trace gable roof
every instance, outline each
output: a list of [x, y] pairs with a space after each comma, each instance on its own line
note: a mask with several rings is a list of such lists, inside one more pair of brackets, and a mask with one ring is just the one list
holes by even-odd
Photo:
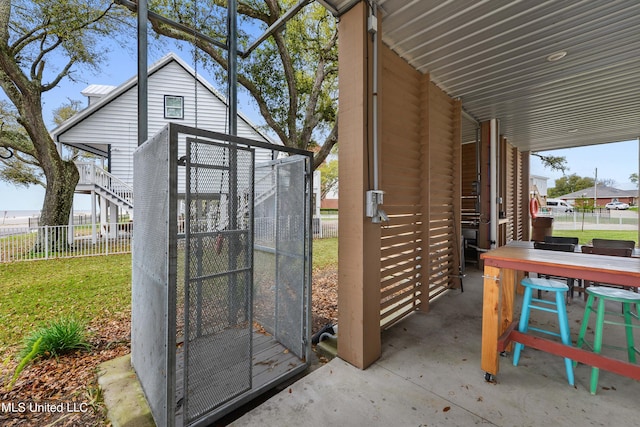
[[[623, 190], [603, 185], [597, 185], [597, 198], [608, 198], [631, 197], [637, 197], [637, 190]], [[574, 199], [584, 197], [589, 198], [593, 198], [596, 194], [596, 187], [590, 187], [557, 197], [561, 199]]]
[[[111, 87], [104, 85], [90, 85], [80, 93], [92, 93], [97, 90], [103, 96], [90, 104], [88, 107], [82, 110], [52, 130], [50, 133], [54, 141], [61, 142], [60, 138], [63, 134], [125, 93], [137, 86], [137, 75], [116, 87]], [[228, 105], [226, 98], [205, 79], [178, 56], [174, 53], [170, 52], [148, 68], [148, 75], [151, 76], [174, 61], [175, 62], [225, 105]], [[242, 113], [238, 111], [238, 117], [244, 121], [267, 141], [274, 144], [282, 145], [281, 141], [275, 141], [268, 135], [262, 131]], [[96, 151], [87, 146], [83, 146], [82, 149], [96, 153]]]

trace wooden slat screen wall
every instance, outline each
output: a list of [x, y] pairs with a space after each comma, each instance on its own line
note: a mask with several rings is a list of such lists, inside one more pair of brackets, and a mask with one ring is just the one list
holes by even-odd
[[505, 141], [505, 161], [504, 168], [506, 179], [505, 193], [503, 196], [504, 200], [503, 209], [505, 209], [505, 213], [508, 220], [506, 228], [506, 243], [514, 240], [515, 231], [514, 226], [516, 219], [515, 214], [517, 209], [514, 204], [515, 198], [515, 192], [517, 189], [517, 171], [515, 167], [514, 157], [518, 154], [513, 146]]
[[504, 184], [504, 207], [508, 221], [506, 228], [506, 239], [505, 244], [514, 240], [522, 240], [526, 238], [525, 233], [525, 229], [528, 225], [528, 217], [523, 214], [522, 203], [528, 203], [528, 173], [524, 166], [524, 162], [527, 155], [519, 152], [515, 146], [505, 142], [503, 151], [504, 159], [501, 166], [505, 177]]
[[428, 177], [429, 196], [428, 279], [428, 291], [429, 299], [433, 299], [451, 287], [458, 272], [460, 248], [460, 233], [456, 231], [460, 228], [459, 207], [461, 202], [460, 181], [460, 155], [461, 147], [459, 115], [459, 105], [435, 85], [431, 82], [429, 90], [429, 140]]
[[524, 240], [524, 229], [526, 218], [523, 218], [521, 207], [523, 203], [527, 203], [528, 199], [526, 196], [528, 191], [524, 185], [528, 186], [528, 180], [523, 175], [523, 154], [514, 147], [513, 149], [514, 153], [513, 159], [515, 171], [516, 171], [513, 200], [514, 216], [515, 214], [514, 223], [514, 231], [513, 240]]
[[476, 161], [476, 142], [462, 144], [462, 168], [461, 172], [462, 188], [462, 203], [461, 207], [462, 223], [468, 226], [473, 226], [477, 227], [477, 222], [479, 222], [479, 214], [476, 210], [477, 195], [474, 193], [473, 182], [477, 180]]
[[429, 80], [429, 76], [419, 73], [385, 46], [382, 50], [381, 97], [385, 100], [380, 104], [381, 138], [380, 158], [381, 162], [381, 189], [385, 191], [383, 208], [391, 220], [381, 229], [381, 328], [385, 328], [418, 308], [427, 311], [429, 301], [458, 283], [458, 268], [460, 259], [461, 159], [461, 102], [453, 100]]
[[381, 188], [385, 191], [383, 208], [390, 218], [389, 223], [383, 226], [381, 232], [381, 328], [385, 328], [414, 310], [421, 304], [422, 286], [420, 278], [420, 258], [423, 238], [421, 228], [422, 220], [422, 207], [420, 198], [421, 180], [421, 121], [420, 74], [388, 49], [383, 47], [382, 54], [383, 67], [382, 74], [382, 92], [385, 102], [380, 106], [381, 134]]

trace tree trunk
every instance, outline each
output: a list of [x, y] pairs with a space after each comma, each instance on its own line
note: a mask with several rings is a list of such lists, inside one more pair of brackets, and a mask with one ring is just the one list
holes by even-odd
[[79, 179], [79, 173], [74, 163], [69, 161], [61, 161], [58, 168], [53, 169], [54, 179], [47, 174], [47, 185], [39, 225], [47, 227], [41, 228], [34, 249], [35, 252], [49, 252], [66, 251], [69, 245], [68, 240], [67, 227], [62, 227], [69, 224], [69, 219], [76, 185]]
[[41, 225], [67, 225], [71, 211], [75, 188], [79, 180], [79, 173], [74, 163], [70, 161], [62, 161], [58, 168], [54, 169], [53, 173], [54, 177], [50, 177], [47, 173], [47, 185], [42, 209], [41, 220]]
[[[76, 186], [79, 180], [79, 173], [73, 161], [63, 160], [44, 123], [41, 105], [41, 93], [37, 90], [31, 90], [24, 97], [24, 101], [20, 106], [21, 120], [34, 145], [39, 163], [43, 170], [46, 180], [46, 190], [40, 220], [40, 226], [63, 226], [68, 225]], [[35, 250], [40, 252], [45, 250], [54, 251], [67, 249], [68, 243], [66, 230], [61, 227], [56, 227], [46, 232], [42, 231], [38, 237]]]
[[59, 167], [55, 171], [56, 178], [51, 178], [47, 175], [47, 185], [39, 225], [42, 226], [55, 226], [48, 231], [46, 237], [42, 231], [38, 239], [38, 251], [45, 251], [45, 243], [44, 239], [48, 239], [47, 246], [51, 250], [66, 250], [68, 243], [66, 227], [61, 227], [69, 224], [69, 219], [71, 212], [74, 192], [79, 176], [76, 166], [73, 162], [61, 162]]
[[27, 132], [34, 146], [38, 161], [44, 173], [46, 180], [46, 190], [41, 217], [41, 225], [67, 225], [71, 209], [76, 185], [79, 180], [79, 173], [73, 161], [63, 160], [46, 127], [42, 114], [42, 97], [41, 88], [36, 84], [27, 84], [18, 105], [20, 116], [19, 120]]

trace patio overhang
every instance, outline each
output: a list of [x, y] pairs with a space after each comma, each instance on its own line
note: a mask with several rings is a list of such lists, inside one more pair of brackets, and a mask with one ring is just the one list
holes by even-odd
[[[640, 3], [633, 0], [614, 2], [604, 0], [527, 2], [511, 0], [494, 1], [372, 0], [381, 13], [381, 41], [418, 71], [429, 74], [432, 81], [451, 97], [462, 101], [463, 110], [479, 122], [498, 118], [501, 133], [521, 151], [539, 151], [632, 140], [640, 136], [640, 14]], [[321, 0], [334, 15], [340, 16], [350, 10], [360, 0]]]
[[[466, 209], [476, 215], [470, 222], [482, 251], [516, 240], [529, 240], [529, 153], [637, 139], [640, 131], [640, 4], [636, 2], [576, 1], [551, 2], [489, 1], [321, 0], [322, 4], [339, 18], [340, 148], [341, 203], [338, 282], [340, 325], [337, 355], [358, 367], [366, 368], [380, 356], [380, 331], [414, 310], [429, 311], [429, 302], [461, 283], [461, 234]], [[384, 216], [370, 215], [371, 191], [384, 193]]]

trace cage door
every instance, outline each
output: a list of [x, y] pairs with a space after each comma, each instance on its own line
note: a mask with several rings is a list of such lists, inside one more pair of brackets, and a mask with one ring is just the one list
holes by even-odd
[[184, 164], [186, 168], [185, 243], [185, 279], [184, 302], [185, 307], [184, 368], [184, 420], [186, 425], [203, 417], [224, 403], [252, 388], [252, 330], [251, 297], [252, 257], [253, 202], [253, 177], [254, 155], [252, 150], [225, 144], [188, 138]]

